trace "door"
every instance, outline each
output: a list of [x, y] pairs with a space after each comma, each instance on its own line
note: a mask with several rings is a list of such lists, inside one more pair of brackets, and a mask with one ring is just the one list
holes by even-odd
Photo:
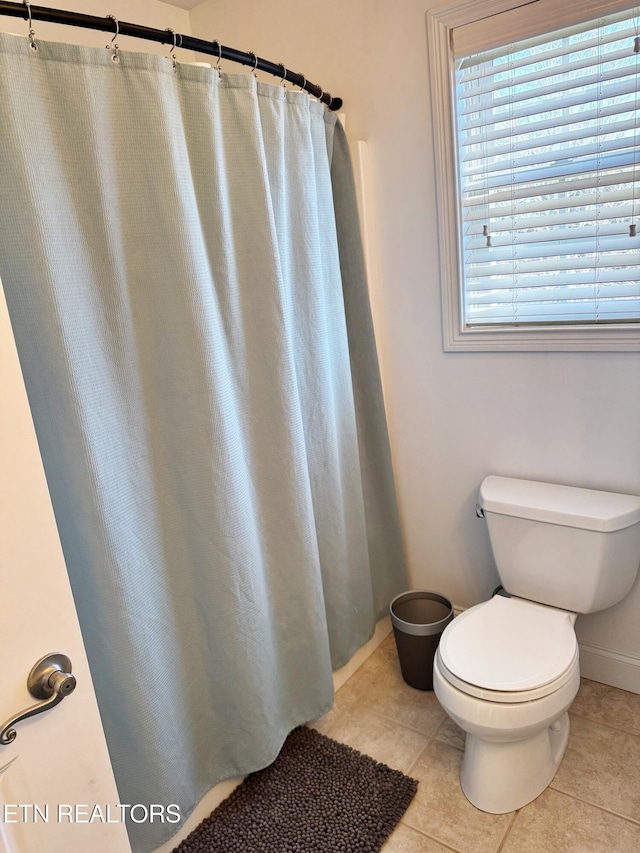
[[0, 286], [0, 728], [14, 716], [38, 702], [27, 690], [27, 677], [34, 664], [48, 653], [62, 653], [70, 659], [78, 686], [56, 706], [15, 725], [16, 740], [0, 747], [0, 853], [127, 853], [130, 848], [117, 793], [42, 466], [3, 293]]

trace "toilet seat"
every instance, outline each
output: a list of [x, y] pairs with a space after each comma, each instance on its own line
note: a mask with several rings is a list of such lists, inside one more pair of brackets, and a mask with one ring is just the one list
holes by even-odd
[[557, 679], [539, 687], [521, 691], [501, 691], [482, 688], [458, 678], [444, 665], [440, 656], [436, 655], [437, 668], [444, 679], [452, 686], [469, 696], [494, 703], [507, 703], [514, 704], [531, 702], [548, 696], [559, 690], [572, 679], [575, 670], [579, 668], [579, 653], [577, 647], [574, 658], [565, 672]]
[[549, 695], [569, 681], [578, 665], [578, 645], [573, 627], [575, 616], [564, 611], [520, 599], [497, 596], [460, 614], [445, 630], [441, 638], [437, 654], [439, 668], [448, 682], [469, 695], [495, 702], [526, 702]]

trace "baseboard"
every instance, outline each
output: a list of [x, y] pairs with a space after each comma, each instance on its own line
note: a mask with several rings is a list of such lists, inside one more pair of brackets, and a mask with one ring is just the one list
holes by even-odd
[[583, 677], [631, 692], [640, 694], [640, 658], [622, 653], [592, 644], [580, 642], [580, 672]]
[[355, 653], [347, 664], [339, 670], [333, 673], [334, 689], [336, 692], [346, 681], [375, 650], [389, 634], [392, 630], [389, 616], [385, 616], [378, 621], [372, 638], [359, 649]]

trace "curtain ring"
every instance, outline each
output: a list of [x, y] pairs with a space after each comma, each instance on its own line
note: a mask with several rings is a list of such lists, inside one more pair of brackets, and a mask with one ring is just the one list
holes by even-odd
[[30, 42], [30, 48], [33, 52], [38, 50], [38, 46], [34, 40], [35, 32], [33, 28], [32, 21], [31, 5], [29, 0], [23, 0], [23, 4], [26, 6], [28, 17], [28, 24], [29, 30], [28, 35]]
[[248, 54], [253, 57], [254, 61], [254, 65], [252, 70], [251, 72], [252, 76], [257, 77], [256, 71], [258, 60], [257, 56], [256, 55], [253, 51], [248, 51]]
[[302, 86], [299, 86], [300, 90], [302, 91], [306, 91], [305, 87], [306, 87], [307, 82], [305, 77], [301, 74], [298, 75], [301, 76], [303, 80], [303, 82]]
[[119, 35], [119, 23], [116, 17], [112, 15], [107, 15], [107, 18], [111, 19], [114, 22], [116, 31], [111, 41], [111, 43], [106, 45], [107, 49], [112, 51], [111, 58], [113, 62], [117, 64], [120, 60], [119, 53], [119, 45], [115, 42]]

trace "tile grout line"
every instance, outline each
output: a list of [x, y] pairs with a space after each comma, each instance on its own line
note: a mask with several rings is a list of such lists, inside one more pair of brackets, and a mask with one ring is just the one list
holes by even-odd
[[517, 809], [514, 813], [510, 822], [500, 843], [495, 853], [501, 853], [513, 827], [520, 812], [520, 809]]
[[[407, 771], [407, 775], [411, 776], [411, 778], [415, 778], [413, 775], [414, 768], [416, 767], [424, 753], [428, 747], [431, 741], [427, 741], [427, 742], [422, 749], [418, 754], [413, 762], [412, 762]], [[420, 780], [417, 781], [420, 783]]]
[[603, 721], [594, 719], [579, 712], [569, 709], [569, 714], [570, 720], [574, 717], [595, 725], [600, 725], [608, 729], [640, 740], [640, 733], [627, 730]]
[[428, 739], [430, 736], [416, 728], [386, 714], [380, 710], [369, 708], [367, 712], [386, 722], [395, 725], [422, 736]]
[[[431, 735], [423, 735], [428, 738], [422, 750], [419, 753], [414, 761], [410, 766], [408, 773], [412, 773], [415, 767], [419, 762], [423, 754], [432, 743], [437, 742], [448, 748], [455, 749], [460, 753], [461, 750], [444, 741], [437, 741], [437, 734], [449, 718], [445, 715], [444, 719], [440, 722]], [[420, 734], [424, 734], [421, 731]]]
[[[408, 770], [399, 770], [407, 775], [411, 773], [421, 757], [424, 751], [429, 745], [435, 734], [429, 735], [406, 724], [384, 714], [377, 710], [368, 709], [368, 713], [385, 723], [391, 724], [395, 727], [403, 728], [407, 731], [420, 736], [425, 739], [425, 743], [420, 749], [415, 758], [408, 766]], [[329, 737], [335, 737], [332, 733], [339, 723], [343, 715], [352, 709], [345, 709], [335, 721], [329, 726], [324, 734]], [[444, 720], [436, 728], [437, 733]]]
[[[429, 739], [433, 737], [435, 732], [431, 734], [427, 734], [426, 732], [387, 714], [382, 711], [376, 710], [370, 712], [375, 714], [379, 717], [387, 721], [421, 735]], [[443, 710], [444, 717], [437, 725], [435, 730], [436, 732], [441, 728], [442, 724], [446, 721], [447, 717]]]
[[452, 853], [465, 853], [460, 848], [454, 847], [450, 844], [442, 841], [442, 840], [419, 829], [418, 829], [410, 824], [404, 822], [404, 819], [401, 819], [398, 825], [401, 825], [413, 832], [436, 843], [446, 849], [452, 851]]
[[640, 827], [640, 819], [636, 819], [626, 815], [616, 812], [611, 809], [584, 798], [575, 795], [553, 786], [553, 781], [547, 788], [568, 798], [589, 806], [603, 812], [620, 819], [634, 826]]

